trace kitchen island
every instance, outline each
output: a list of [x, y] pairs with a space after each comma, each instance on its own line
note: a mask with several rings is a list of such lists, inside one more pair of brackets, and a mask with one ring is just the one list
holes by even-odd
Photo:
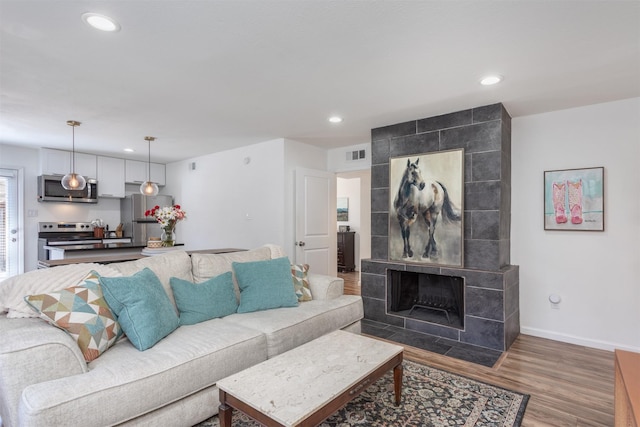
[[[48, 268], [63, 265], [94, 262], [92, 263], [107, 264], [117, 262], [136, 260], [147, 257], [141, 253], [145, 245], [136, 245], [136, 250], [132, 252], [128, 251], [123, 252], [114, 250], [114, 248], [110, 248], [111, 252], [107, 249], [98, 248], [94, 250], [89, 249], [82, 253], [83, 256], [78, 256], [55, 260], [42, 260], [38, 261], [38, 268]], [[195, 253], [206, 253], [211, 254], [235, 252], [247, 250], [236, 248], [221, 248], [217, 249], [209, 249], [186, 251], [189, 255]], [[122, 245], [135, 245], [130, 243]], [[86, 245], [77, 245], [81, 247]], [[125, 249], [132, 249], [130, 248], [122, 248]], [[96, 250], [100, 252], [93, 252]]]
[[[47, 245], [43, 248], [48, 251], [48, 255], [49, 260], [59, 260], [75, 258], [98, 257], [108, 255], [120, 255], [139, 254], [146, 247], [146, 243], [124, 242], [117, 242], [113, 243], [104, 241], [101, 243], [89, 243], [73, 245]], [[175, 246], [180, 246], [183, 244], [178, 244]]]

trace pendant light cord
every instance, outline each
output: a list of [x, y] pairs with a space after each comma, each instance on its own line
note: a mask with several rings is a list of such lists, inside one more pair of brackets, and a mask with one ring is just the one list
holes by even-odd
[[75, 173], [75, 125], [72, 125], [72, 151], [71, 168], [71, 172], [72, 174]]

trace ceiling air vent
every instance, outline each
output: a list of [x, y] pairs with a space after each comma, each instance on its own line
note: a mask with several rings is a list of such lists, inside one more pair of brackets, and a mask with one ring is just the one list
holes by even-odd
[[366, 158], [366, 150], [362, 150], [347, 151], [346, 154], [346, 160], [348, 161], [352, 161], [364, 159]]

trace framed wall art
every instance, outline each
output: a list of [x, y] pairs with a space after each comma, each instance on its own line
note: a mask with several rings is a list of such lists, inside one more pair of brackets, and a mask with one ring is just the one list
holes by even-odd
[[592, 168], [544, 171], [544, 230], [583, 231], [604, 231], [604, 167], [596, 167]]
[[457, 149], [409, 156], [390, 158], [389, 171], [389, 260], [448, 266], [463, 267], [463, 243], [464, 149]]
[[348, 221], [348, 198], [346, 197], [338, 197], [337, 200], [337, 221], [341, 222], [345, 222]]

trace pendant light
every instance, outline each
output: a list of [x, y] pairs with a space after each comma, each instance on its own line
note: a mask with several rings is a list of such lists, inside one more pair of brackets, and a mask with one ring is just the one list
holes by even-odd
[[61, 183], [64, 189], [69, 190], [83, 190], [86, 186], [86, 182], [85, 178], [81, 175], [75, 173], [75, 127], [80, 125], [82, 123], [77, 121], [69, 120], [66, 125], [72, 126], [72, 149], [71, 168], [71, 172], [67, 174], [61, 179]]
[[156, 183], [150, 181], [150, 143], [157, 138], [150, 136], [145, 136], [144, 140], [145, 139], [148, 143], [148, 170], [147, 181], [141, 184], [140, 189], [140, 193], [147, 196], [153, 196], [157, 195], [159, 191], [158, 187]]

